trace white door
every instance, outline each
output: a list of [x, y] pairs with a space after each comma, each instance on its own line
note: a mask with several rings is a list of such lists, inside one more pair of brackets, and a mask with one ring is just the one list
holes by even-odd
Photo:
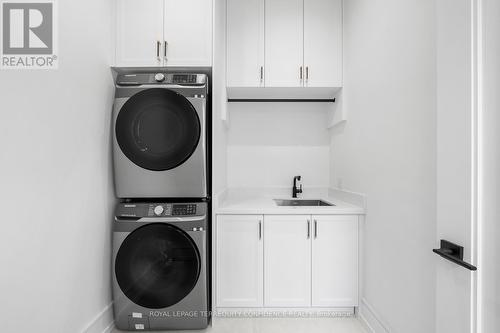
[[305, 85], [309, 87], [342, 87], [342, 20], [343, 16], [342, 9], [342, 0], [304, 0], [304, 55], [305, 77]]
[[478, 297], [479, 301], [478, 310], [478, 333], [500, 332], [500, 261], [498, 255], [500, 251], [500, 210], [498, 206], [500, 199], [500, 151], [499, 147], [500, 137], [500, 100], [498, 92], [500, 85], [500, 0], [484, 0], [482, 4], [483, 35], [481, 39], [483, 47], [483, 78], [481, 82], [483, 87], [481, 95], [483, 102], [483, 107], [480, 113], [479, 126], [483, 129], [480, 133], [480, 160], [481, 167], [479, 168], [481, 188], [480, 197], [480, 224], [478, 235], [482, 241], [480, 245], [478, 269]]
[[227, 87], [259, 87], [264, 85], [264, 0], [227, 0]]
[[164, 29], [164, 37], [163, 54], [166, 66], [211, 66], [212, 62], [212, 18], [213, 14], [212, 5], [212, 0], [165, 0]]
[[117, 28], [116, 51], [116, 66], [160, 66], [162, 63], [161, 50], [163, 38], [163, 0], [117, 0]]
[[[439, 247], [439, 241], [443, 239], [464, 247], [464, 261], [476, 265], [476, 220], [477, 198], [475, 194], [476, 179], [475, 175], [476, 161], [475, 124], [474, 115], [476, 111], [473, 57], [474, 52], [472, 9], [471, 3], [475, 0], [438, 0], [437, 5], [437, 102], [437, 230], [435, 249]], [[436, 269], [436, 332], [474, 333], [476, 311], [474, 299], [476, 273], [436, 255], [435, 259]]]
[[276, 216], [266, 214], [264, 224], [264, 244], [265, 248], [264, 261], [264, 303], [266, 307], [303, 307], [310, 306], [311, 268], [310, 256], [311, 252], [311, 243], [310, 216], [298, 215]]
[[358, 216], [339, 215], [327, 216], [329, 215], [312, 216], [313, 223], [312, 234], [312, 306], [321, 307], [351, 307], [358, 306]]
[[298, 87], [303, 85], [304, 72], [303, 63], [303, 0], [265, 0], [265, 83], [266, 87]]
[[262, 239], [263, 217], [259, 215], [218, 215], [217, 219], [216, 244], [216, 291], [218, 307], [263, 307], [263, 243]]

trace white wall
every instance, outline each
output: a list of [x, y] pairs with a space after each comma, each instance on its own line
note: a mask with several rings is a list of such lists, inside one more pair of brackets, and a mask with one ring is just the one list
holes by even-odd
[[[110, 163], [110, 115], [112, 99], [112, 83], [110, 70], [111, 16], [111, 1], [94, 0], [80, 1], [59, 1], [59, 71], [0, 71], [0, 139], [2, 143], [0, 183], [0, 195], [2, 222], [0, 249], [1, 276], [0, 291], [2, 298], [0, 305], [2, 332], [79, 332], [86, 328], [110, 302], [110, 230], [113, 198]], [[103, 322], [98, 322], [90, 328], [100, 332], [110, 317], [110, 311], [104, 313]]]
[[331, 183], [334, 187], [340, 184], [346, 189], [367, 194], [367, 217], [363, 229], [364, 239], [363, 296], [361, 313], [378, 316], [381, 325], [391, 332], [417, 333], [434, 331], [435, 293], [435, 280], [434, 257], [431, 250], [435, 245], [436, 211], [436, 44], [435, 6], [433, 0], [346, 0], [344, 4], [344, 102], [348, 116], [346, 126], [335, 129], [332, 139]]
[[225, 51], [226, 47], [226, 4], [225, 0], [214, 0], [214, 33], [213, 56], [213, 93], [213, 151], [212, 155], [213, 159], [213, 168], [212, 173], [213, 187], [212, 192], [214, 196], [225, 189], [227, 184], [227, 159], [226, 154], [227, 139], [226, 126], [222, 118], [226, 113], [227, 102], [226, 91], [226, 62], [225, 64], [226, 55]]
[[500, 85], [500, 2], [496, 0], [483, 0], [483, 30], [484, 36], [483, 41], [484, 45], [483, 64], [484, 73], [483, 82], [483, 107], [481, 123], [483, 127], [482, 142], [481, 148], [482, 178], [480, 217], [480, 236], [482, 245], [480, 249], [479, 276], [479, 306], [480, 310], [479, 322], [480, 326], [479, 333], [500, 332], [500, 262], [498, 256], [500, 252], [500, 210], [499, 206], [500, 198], [500, 151], [498, 143], [500, 142], [500, 97], [498, 93]]
[[330, 104], [324, 103], [230, 103], [228, 107], [230, 118], [230, 128], [228, 132], [227, 163], [227, 175], [228, 187], [291, 187], [293, 177], [301, 174], [304, 191], [309, 187], [329, 187], [329, 134], [327, 128], [327, 111]]

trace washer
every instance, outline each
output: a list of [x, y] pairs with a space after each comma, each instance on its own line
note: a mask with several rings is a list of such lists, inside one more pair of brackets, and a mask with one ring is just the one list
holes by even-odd
[[203, 74], [163, 73], [139, 73], [117, 75], [113, 116], [113, 146], [115, 187], [117, 198], [206, 198], [207, 193], [206, 105], [208, 89], [207, 76]]
[[121, 203], [116, 207], [113, 231], [113, 301], [115, 324], [119, 330], [159, 330], [182, 329], [202, 329], [207, 327], [209, 322], [207, 276], [207, 203]]

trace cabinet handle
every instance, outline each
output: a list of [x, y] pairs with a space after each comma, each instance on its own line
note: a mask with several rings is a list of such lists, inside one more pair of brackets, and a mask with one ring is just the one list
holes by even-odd
[[259, 220], [259, 240], [263, 239], [262, 238], [262, 222], [263, 221]]
[[309, 68], [310, 67], [306, 66], [306, 84], [308, 82], [309, 78]]
[[310, 239], [310, 220], [307, 220], [307, 239]]
[[299, 75], [301, 83], [303, 80], [303, 68], [304, 67], [300, 66]]
[[161, 43], [160, 41], [156, 41], [156, 52], [158, 61], [160, 61], [161, 60], [160, 55], [160, 51]]
[[261, 85], [263, 81], [264, 76], [263, 78], [263, 66], [261, 66], [260, 69], [260, 81]]
[[166, 41], [164, 41], [164, 58], [166, 62], [167, 60], [167, 52], [168, 42]]
[[314, 220], [314, 237], [316, 240], [317, 236], [317, 231], [318, 229], [317, 224], [317, 220]]

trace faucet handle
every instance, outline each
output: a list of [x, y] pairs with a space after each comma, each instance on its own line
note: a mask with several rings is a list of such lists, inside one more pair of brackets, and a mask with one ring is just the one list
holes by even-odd
[[300, 184], [300, 186], [297, 192], [300, 193], [302, 193], [302, 184]]

